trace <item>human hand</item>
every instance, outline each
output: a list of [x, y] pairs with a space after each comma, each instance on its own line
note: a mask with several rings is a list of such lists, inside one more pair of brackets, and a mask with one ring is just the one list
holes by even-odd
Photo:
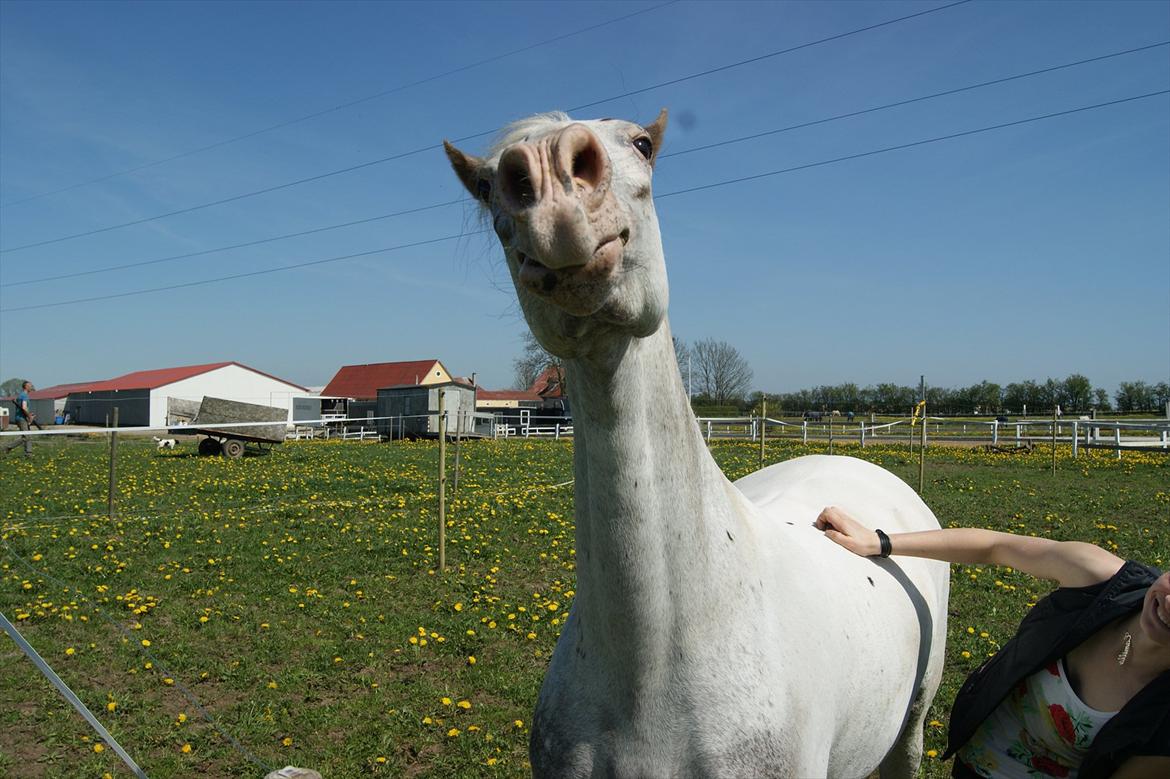
[[856, 554], [863, 556], [875, 556], [881, 553], [880, 543], [876, 533], [853, 518], [843, 510], [833, 505], [824, 509], [814, 522], [816, 528], [822, 530], [829, 539]]

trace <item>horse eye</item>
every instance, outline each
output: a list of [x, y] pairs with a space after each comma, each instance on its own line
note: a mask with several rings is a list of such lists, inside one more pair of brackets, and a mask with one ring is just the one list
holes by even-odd
[[492, 189], [491, 182], [486, 179], [479, 179], [477, 185], [477, 193], [479, 198], [486, 203], [490, 198]]
[[648, 137], [643, 136], [633, 139], [633, 144], [638, 151], [643, 155], [646, 160], [650, 160], [653, 154], [653, 145], [651, 141]]

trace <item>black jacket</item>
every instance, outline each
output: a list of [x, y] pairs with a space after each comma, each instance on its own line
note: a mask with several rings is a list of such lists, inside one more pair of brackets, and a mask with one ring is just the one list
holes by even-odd
[[[966, 679], [952, 706], [946, 759], [960, 749], [1018, 682], [1066, 654], [1109, 623], [1140, 610], [1148, 588], [1161, 574], [1155, 569], [1130, 560], [1108, 581], [1081, 588], [1060, 588], [1038, 602], [1023, 619], [1015, 636], [997, 653]], [[1110, 776], [1127, 758], [1136, 755], [1170, 756], [1170, 672], [1163, 673], [1134, 696], [1097, 734], [1080, 768], [1080, 779], [1099, 779]]]

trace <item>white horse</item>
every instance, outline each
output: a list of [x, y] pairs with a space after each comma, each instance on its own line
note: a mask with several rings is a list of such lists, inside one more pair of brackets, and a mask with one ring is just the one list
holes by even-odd
[[860, 777], [880, 767], [882, 777], [913, 776], [920, 762], [923, 718], [940, 680], [945, 640], [948, 569], [945, 564], [916, 559], [873, 560], [857, 557], [825, 538], [812, 524], [822, 507], [833, 503], [890, 532], [939, 527], [930, 510], [902, 481], [875, 465], [847, 457], [809, 456], [766, 468], [731, 485], [710, 456], [687, 401], [666, 319], [667, 279], [651, 188], [652, 168], [667, 124], [665, 111], [648, 127], [617, 120], [575, 122], [563, 114], [540, 115], [514, 124], [484, 159], [445, 146], [461, 182], [489, 211], [528, 323], [543, 346], [564, 359], [574, 416], [577, 594], [548, 668], [534, 716], [530, 752], [534, 775], [545, 777]]

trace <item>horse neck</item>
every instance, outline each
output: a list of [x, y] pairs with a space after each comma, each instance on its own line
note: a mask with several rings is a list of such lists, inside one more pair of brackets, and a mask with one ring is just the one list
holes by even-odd
[[584, 634], [609, 645], [615, 654], [628, 656], [632, 649], [648, 652], [666, 645], [662, 638], [673, 630], [675, 612], [717, 595], [711, 581], [717, 554], [710, 549], [733, 524], [735, 492], [709, 454], [683, 388], [668, 324], [653, 335], [616, 344], [605, 356], [568, 361], [566, 373], [574, 419], [577, 592], [574, 613], [586, 625]]

